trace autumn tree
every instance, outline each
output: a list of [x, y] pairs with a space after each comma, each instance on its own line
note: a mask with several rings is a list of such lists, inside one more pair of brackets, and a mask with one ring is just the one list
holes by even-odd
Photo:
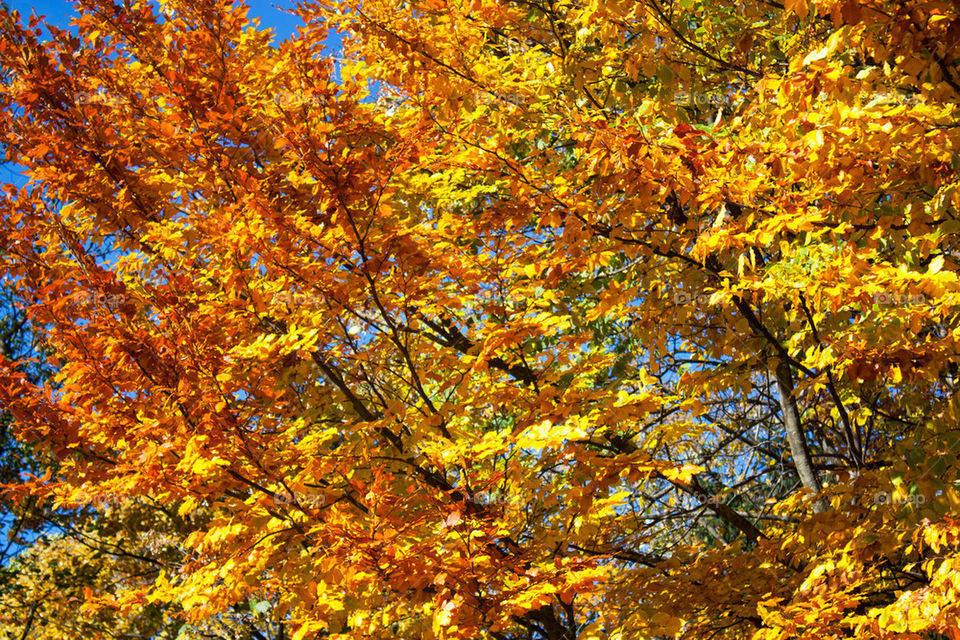
[[[1, 388], [22, 440], [40, 443], [58, 462], [54, 474], [19, 482], [7, 494], [73, 505], [118, 497], [164, 510], [170, 548], [151, 550], [152, 574], [108, 586], [92, 581], [79, 610], [133, 618], [158, 605], [189, 634], [244, 608], [271, 618], [263, 633], [296, 638], [959, 638], [957, 460], [957, 278], [960, 13], [954, 3], [841, 0], [622, 2], [305, 2], [299, 32], [276, 46], [241, 4], [214, 1], [117, 4], [83, 0], [72, 33], [54, 30], [48, 39], [15, 13], [3, 13], [0, 141], [32, 180], [2, 199], [3, 268], [49, 348], [50, 383], [31, 380], [7, 358]], [[322, 46], [332, 28], [345, 39], [338, 61]]]

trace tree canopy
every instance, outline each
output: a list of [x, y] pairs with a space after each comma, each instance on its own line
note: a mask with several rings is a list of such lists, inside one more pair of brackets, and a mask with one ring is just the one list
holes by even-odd
[[[33, 465], [3, 479], [12, 510], [40, 503], [63, 519], [60, 533], [35, 537], [0, 573], [0, 631], [12, 638], [404, 638], [538, 640], [665, 638], [847, 638], [960, 639], [960, 496], [958, 492], [960, 299], [960, 7], [941, 0], [638, 0], [303, 1], [296, 10], [304, 26], [277, 45], [242, 3], [223, 0], [80, 0], [72, 30], [60, 30], [0, 9], [0, 146], [31, 180], [0, 197], [0, 272], [40, 347], [0, 358], [0, 404]], [[334, 31], [343, 41], [335, 55], [323, 45]]]

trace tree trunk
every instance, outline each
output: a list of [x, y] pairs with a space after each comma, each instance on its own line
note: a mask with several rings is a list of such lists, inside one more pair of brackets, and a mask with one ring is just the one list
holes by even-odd
[[[796, 399], [793, 393], [793, 380], [789, 364], [785, 361], [780, 359], [776, 368], [776, 378], [779, 402], [782, 410], [784, 426], [786, 431], [795, 467], [803, 486], [816, 493], [820, 492], [822, 487], [812, 462], [802, 426]], [[826, 505], [821, 499], [814, 504], [814, 513], [820, 513], [826, 509]]]

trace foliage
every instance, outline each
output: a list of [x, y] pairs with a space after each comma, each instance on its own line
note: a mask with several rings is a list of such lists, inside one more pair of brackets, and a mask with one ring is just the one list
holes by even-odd
[[[76, 615], [110, 615], [109, 624], [83, 633], [240, 634], [299, 638], [960, 638], [957, 354], [960, 14], [953, 2], [856, 0], [568, 2], [308, 0], [299, 8], [304, 28], [275, 47], [241, 4], [212, 0], [117, 4], [93, 0], [78, 7], [75, 36], [2, 14], [0, 142], [32, 179], [2, 199], [3, 270], [44, 342], [53, 379], [39, 382], [5, 359], [0, 393], [21, 437], [58, 461], [47, 476], [13, 483], [7, 494], [65, 506], [124, 504], [84, 524], [128, 550], [140, 557], [99, 559]], [[57, 581], [48, 568], [87, 554], [66, 536], [40, 542], [20, 559], [22, 592], [42, 593]], [[336, 65], [322, 47], [330, 28], [343, 32], [343, 61]]]

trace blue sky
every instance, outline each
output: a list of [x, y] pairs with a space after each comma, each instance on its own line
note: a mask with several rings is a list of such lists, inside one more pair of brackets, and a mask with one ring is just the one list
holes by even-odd
[[[283, 11], [293, 6], [293, 0], [248, 0], [247, 4], [251, 7], [250, 15], [261, 18], [261, 27], [274, 29], [278, 37], [282, 39], [293, 33], [300, 22], [299, 18]], [[65, 0], [6, 0], [8, 5], [25, 16], [29, 16], [32, 11], [45, 16], [50, 24], [60, 27], [66, 27], [73, 13], [72, 2]]]

